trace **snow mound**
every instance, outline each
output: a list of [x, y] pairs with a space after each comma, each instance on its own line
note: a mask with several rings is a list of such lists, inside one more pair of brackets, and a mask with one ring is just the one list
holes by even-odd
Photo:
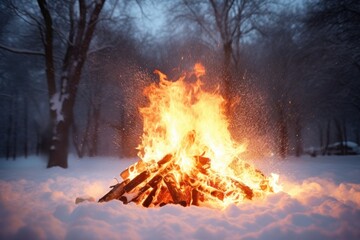
[[86, 199], [91, 197], [97, 200], [109, 190], [109, 186], [115, 183], [114, 177], [118, 178], [118, 174], [135, 160], [131, 159], [77, 159], [72, 157], [69, 163], [70, 168], [66, 170], [58, 168], [46, 169], [46, 163], [37, 158], [20, 159], [15, 162], [0, 160], [0, 215], [0, 239], [204, 239], [360, 239], [360, 230], [358, 226], [360, 219], [360, 160], [355, 157], [331, 157], [312, 159], [292, 159], [285, 161], [260, 161], [255, 164], [264, 171], [278, 171], [284, 189], [281, 193], [270, 195], [264, 200], [247, 201], [239, 205], [231, 205], [223, 211], [215, 209], [192, 207], [185, 208], [177, 205], [170, 205], [154, 209], [144, 209], [134, 204], [124, 205], [118, 200], [100, 204], [96, 202], [84, 201], [75, 205], [75, 199], [79, 197]]

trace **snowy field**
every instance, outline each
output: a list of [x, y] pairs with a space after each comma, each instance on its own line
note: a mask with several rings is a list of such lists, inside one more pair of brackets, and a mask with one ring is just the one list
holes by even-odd
[[[114, 177], [119, 178], [119, 173], [134, 161], [105, 158], [79, 160], [71, 156], [68, 169], [54, 168], [46, 170], [46, 161], [34, 157], [12, 161], [0, 160], [0, 239], [205, 239], [360, 239], [360, 156], [348, 157], [321, 157], [313, 158], [307, 157], [284, 160], [269, 159], [255, 162], [256, 166], [266, 173], [275, 172], [280, 174], [280, 182], [283, 186], [283, 192], [271, 195], [262, 200], [247, 201], [237, 206], [233, 205], [223, 210], [194, 207], [184, 208], [175, 204], [155, 209], [145, 209], [133, 204], [123, 205], [119, 200], [100, 204], [96, 202], [101, 196], [108, 192], [109, 186], [115, 183]], [[75, 204], [76, 197], [93, 197], [96, 201]]]

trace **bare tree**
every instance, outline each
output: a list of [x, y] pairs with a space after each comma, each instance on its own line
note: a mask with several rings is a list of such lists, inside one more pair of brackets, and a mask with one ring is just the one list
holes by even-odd
[[254, 66], [252, 70], [257, 76], [258, 84], [265, 94], [269, 107], [271, 116], [270, 121], [273, 121], [272, 126], [276, 126], [272, 130], [278, 154], [284, 158], [292, 151], [298, 156], [302, 155], [303, 144], [302, 131], [308, 114], [307, 109], [308, 102], [306, 98], [309, 86], [308, 82], [299, 75], [304, 67], [303, 55], [301, 49], [301, 42], [298, 35], [301, 29], [301, 23], [298, 18], [298, 13], [288, 11], [284, 11], [277, 15], [277, 20], [266, 28], [263, 28], [264, 35], [258, 38], [252, 50], [259, 53], [253, 55], [257, 59], [253, 61]]
[[[269, 1], [247, 0], [227, 0], [223, 1], [209, 0], [196, 1], [188, 0], [182, 0], [177, 8], [176, 13], [176, 18], [184, 19], [191, 22], [196, 23], [199, 27], [204, 39], [214, 46], [221, 46], [223, 57], [223, 65], [222, 76], [224, 84], [224, 92], [228, 102], [227, 110], [230, 114], [230, 106], [233, 99], [233, 89], [235, 85], [232, 77], [231, 70], [234, 63], [238, 69], [243, 69], [241, 62], [242, 60], [240, 55], [241, 51], [241, 43], [244, 38], [249, 37], [256, 31], [260, 31], [261, 27], [269, 13]], [[243, 79], [244, 70], [238, 72], [239, 74], [238, 79]]]
[[[356, 139], [357, 134], [356, 131], [349, 131], [350, 128], [358, 129], [358, 124], [360, 105], [360, 99], [359, 95], [360, 87], [360, 81], [358, 81], [360, 74], [360, 52], [358, 40], [360, 37], [360, 6], [359, 1], [353, 0], [342, 0], [340, 1], [314, 1], [309, 3], [308, 8], [308, 12], [304, 21], [307, 33], [303, 35], [304, 41], [304, 46], [307, 50], [309, 57], [317, 60], [309, 70], [309, 76], [315, 77], [318, 83], [323, 82], [321, 85], [326, 91], [326, 106], [321, 110], [327, 114], [326, 118], [334, 121], [335, 132], [341, 132], [346, 131], [343, 134], [354, 132], [345, 138]], [[346, 125], [335, 119], [346, 117]], [[338, 137], [342, 134], [338, 134], [337, 141], [342, 138]], [[320, 95], [324, 96], [325, 91]], [[316, 69], [313, 69], [316, 63]]]
[[73, 110], [78, 87], [81, 78], [81, 74], [87, 55], [90, 45], [92, 37], [102, 9], [106, 0], [87, 2], [83, 0], [79, 0], [77, 4], [77, 10], [75, 10], [76, 5], [74, 0], [69, 2], [69, 28], [65, 54], [63, 59], [62, 68], [62, 73], [60, 77], [60, 84], [58, 90], [56, 85], [54, 56], [53, 52], [54, 48], [53, 44], [54, 40], [53, 36], [54, 32], [52, 14], [45, 0], [38, 0], [38, 4], [42, 14], [44, 22], [43, 27], [46, 68], [46, 72], [47, 78], [51, 109], [50, 114], [53, 127], [53, 135], [51, 143], [48, 167], [59, 166], [67, 168], [67, 159], [69, 140], [69, 133], [70, 127], [73, 121]]
[[348, 96], [347, 101], [353, 105], [355, 109], [360, 110], [360, 98], [358, 93], [360, 90], [360, 81], [356, 80], [360, 74], [360, 52], [358, 40], [360, 37], [360, 6], [359, 1], [353, 0], [343, 0], [341, 1], [314, 1], [308, 6], [309, 10], [305, 22], [308, 32], [313, 35], [310, 37], [309, 44], [316, 46], [311, 50], [317, 54], [320, 50], [325, 55], [331, 56], [331, 64], [325, 64], [324, 70], [330, 74], [329, 78], [333, 77], [335, 73], [340, 73], [340, 78], [336, 81], [340, 82], [343, 90], [348, 90]]
[[[48, 2], [45, 0], [38, 0], [37, 4], [41, 17], [36, 16], [36, 10], [34, 5], [27, 4], [28, 9], [24, 10], [18, 7], [13, 3], [10, 4], [20, 17], [26, 21], [38, 27], [43, 47], [43, 51], [35, 51], [18, 49], [9, 47], [2, 45], [0, 47], [11, 52], [35, 55], [40, 55], [45, 57], [45, 69], [50, 108], [50, 117], [52, 133], [49, 156], [48, 167], [57, 166], [67, 168], [67, 160], [69, 141], [69, 130], [73, 120], [73, 110], [79, 84], [83, 67], [86, 60], [91, 41], [97, 24], [100, 19], [100, 13], [106, 0], [93, 1], [79, 0], [68, 0], [60, 4], [59, 2]], [[63, 47], [64, 51], [59, 51], [58, 46]], [[62, 62], [58, 64], [58, 59]]]

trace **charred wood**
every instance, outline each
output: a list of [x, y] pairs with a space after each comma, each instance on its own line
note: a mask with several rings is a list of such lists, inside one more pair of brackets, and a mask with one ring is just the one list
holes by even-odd
[[151, 203], [152, 203], [156, 193], [158, 189], [158, 185], [155, 185], [155, 186], [147, 197], [144, 201], [142, 205], [145, 207], [149, 207]]
[[157, 175], [151, 179], [146, 185], [141, 188], [140, 189], [136, 194], [136, 197], [133, 198], [132, 201], [137, 202], [138, 200], [141, 196], [143, 194], [149, 189], [152, 187], [153, 188], [157, 187], [157, 186], [162, 179], [162, 176], [158, 175]]
[[199, 191], [198, 193], [197, 189], [193, 188], [191, 193], [192, 197], [191, 205], [199, 206]]
[[98, 202], [105, 202], [109, 201], [113, 199], [118, 199], [125, 193], [124, 186], [129, 183], [129, 180], [126, 180], [121, 183], [119, 183], [113, 186], [111, 190], [105, 195], [101, 198], [100, 198]]
[[129, 193], [132, 190], [144, 181], [150, 176], [150, 172], [146, 170], [144, 171], [138, 175], [127, 184], [124, 188], [125, 192]]
[[175, 204], [179, 204], [183, 206], [186, 206], [187, 204], [182, 195], [181, 190], [177, 188], [174, 175], [173, 174], [169, 174], [164, 177], [164, 181]]

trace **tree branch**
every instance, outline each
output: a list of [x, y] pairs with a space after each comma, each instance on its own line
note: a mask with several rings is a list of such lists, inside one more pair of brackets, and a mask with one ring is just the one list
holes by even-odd
[[200, 19], [198, 14], [197, 13], [191, 6], [188, 2], [189, 1], [183, 1], [183, 2], [186, 7], [190, 12], [190, 13], [194, 18], [195, 22], [200, 26], [200, 28], [204, 30], [209, 37], [213, 40], [215, 44], [218, 43], [215, 36], [212, 34], [211, 30], [207, 27], [206, 26], [202, 20]]
[[11, 52], [17, 54], [31, 55], [40, 56], [45, 56], [45, 53], [40, 51], [34, 51], [25, 49], [21, 49], [7, 46], [2, 44], [0, 44], [0, 49], [7, 50], [5, 51]]
[[[46, 0], [37, 0], [44, 22], [45, 27], [44, 44], [45, 55], [46, 61], [45, 59], [46, 71], [47, 81], [48, 85], [49, 99], [56, 93], [55, 70], [54, 57], [53, 50], [53, 23], [51, 14], [48, 8], [48, 6]], [[51, 111], [51, 114], [54, 114], [54, 111]]]
[[94, 48], [90, 50], [88, 50], [87, 54], [88, 56], [100, 51], [110, 48], [115, 47], [112, 45], [104, 45], [96, 48]]
[[14, 97], [8, 94], [0, 93], [0, 97], [3, 97], [12, 98]]

